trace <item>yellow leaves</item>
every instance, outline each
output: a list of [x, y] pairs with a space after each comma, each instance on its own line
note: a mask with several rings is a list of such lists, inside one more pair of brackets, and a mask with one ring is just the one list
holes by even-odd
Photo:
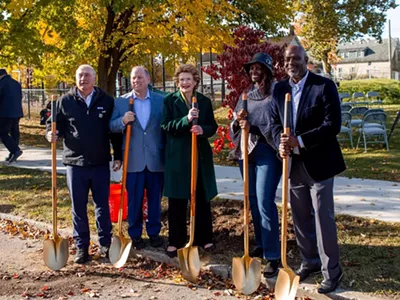
[[13, 0], [8, 4], [7, 4], [6, 8], [9, 12], [10, 13], [12, 18], [17, 18], [21, 16], [26, 10], [33, 7], [35, 1], [33, 0]]

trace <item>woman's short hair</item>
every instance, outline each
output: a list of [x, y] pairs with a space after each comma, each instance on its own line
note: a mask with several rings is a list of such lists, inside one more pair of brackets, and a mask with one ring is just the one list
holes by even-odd
[[193, 78], [196, 83], [194, 90], [195, 88], [196, 90], [200, 82], [200, 74], [198, 70], [194, 65], [190, 64], [183, 64], [178, 67], [174, 75], [174, 79], [179, 86], [179, 75], [182, 73], [189, 73], [193, 75]]

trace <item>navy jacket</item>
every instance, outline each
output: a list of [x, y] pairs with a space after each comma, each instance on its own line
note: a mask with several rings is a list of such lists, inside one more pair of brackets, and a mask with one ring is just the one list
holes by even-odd
[[6, 75], [0, 79], [0, 118], [19, 118], [23, 117], [22, 100], [22, 92], [20, 83], [12, 78], [10, 75]]
[[[341, 128], [341, 111], [340, 102], [336, 86], [333, 81], [310, 72], [304, 86], [297, 113], [297, 118], [294, 135], [301, 136], [305, 148], [300, 148], [300, 159], [304, 162], [306, 170], [312, 179], [316, 181], [321, 181], [332, 177], [342, 172], [346, 169], [340, 146], [336, 137], [339, 133]], [[291, 93], [291, 88], [289, 84], [289, 78], [280, 82], [275, 86], [271, 108], [271, 128], [275, 145], [279, 147], [281, 134], [283, 131], [284, 109], [285, 93]]]
[[[118, 133], [111, 133], [109, 129], [109, 123], [114, 105], [114, 99], [99, 88], [94, 87], [94, 94], [89, 107], [87, 107], [86, 103], [77, 96], [77, 90], [75, 86], [66, 94], [57, 100], [56, 108], [57, 112], [57, 119], [56, 123], [59, 137], [63, 138], [64, 149], [63, 156], [63, 163], [66, 165], [87, 166], [107, 164], [111, 160], [110, 147], [110, 139], [113, 146], [115, 160], [122, 160], [122, 134]], [[51, 131], [51, 117], [47, 121], [47, 131]]]

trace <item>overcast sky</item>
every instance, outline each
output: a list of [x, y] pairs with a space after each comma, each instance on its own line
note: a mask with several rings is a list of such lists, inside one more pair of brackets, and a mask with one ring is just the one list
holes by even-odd
[[[397, 37], [395, 38], [400, 38], [400, 0], [399, 0], [395, 2], [399, 5], [396, 9], [392, 9], [388, 11], [387, 16], [387, 20], [391, 19], [391, 34], [392, 38]], [[386, 22], [382, 37], [387, 39], [388, 35], [388, 22]]]

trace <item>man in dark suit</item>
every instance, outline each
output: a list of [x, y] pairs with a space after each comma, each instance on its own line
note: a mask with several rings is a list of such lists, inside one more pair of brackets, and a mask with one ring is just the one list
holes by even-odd
[[[302, 264], [297, 273], [302, 281], [310, 275], [321, 270], [324, 278], [318, 290], [319, 294], [334, 291], [342, 278], [343, 273], [339, 265], [339, 249], [337, 239], [337, 232], [334, 217], [334, 207], [333, 190], [334, 176], [342, 172], [346, 168], [338, 141], [336, 137], [341, 127], [341, 115], [340, 102], [335, 84], [329, 79], [313, 74], [307, 70], [308, 57], [302, 47], [289, 45], [285, 53], [285, 69], [290, 78], [280, 82], [275, 86], [271, 110], [271, 128], [275, 144], [279, 149], [281, 157], [291, 156], [290, 185], [290, 198], [297, 241], [302, 257]], [[291, 135], [283, 135], [284, 103], [286, 93], [290, 93], [292, 97], [292, 114]]]
[[9, 156], [5, 159], [10, 163], [16, 161], [22, 154], [22, 152], [18, 145], [19, 143], [19, 119], [23, 116], [22, 103], [22, 94], [21, 85], [9, 75], [7, 73], [5, 69], [0, 69], [0, 138], [9, 152]]

